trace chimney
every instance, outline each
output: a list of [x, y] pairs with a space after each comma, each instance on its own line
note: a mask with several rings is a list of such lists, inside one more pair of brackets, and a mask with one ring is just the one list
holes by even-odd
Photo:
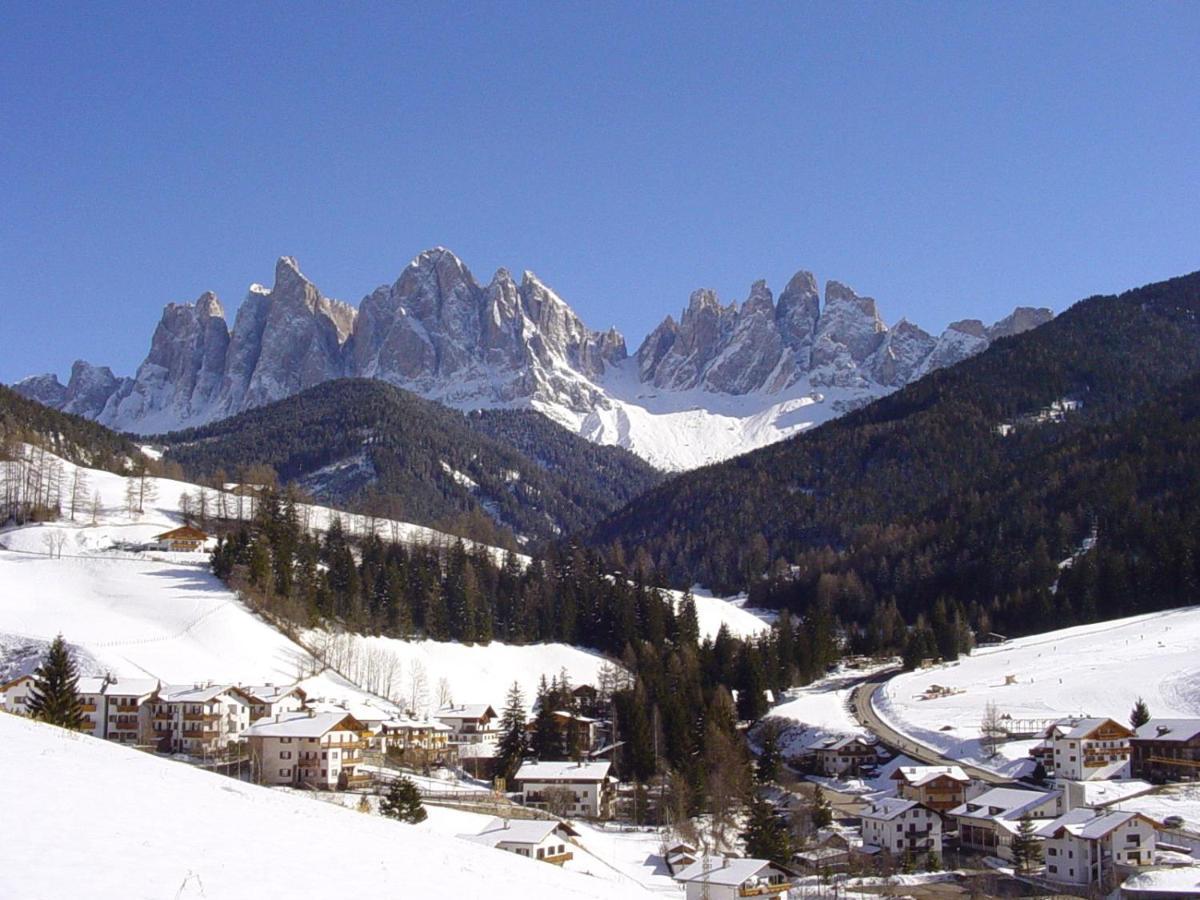
[[1163, 725], [1157, 725], [1157, 735], [1162, 736], [1170, 732], [1170, 727]]

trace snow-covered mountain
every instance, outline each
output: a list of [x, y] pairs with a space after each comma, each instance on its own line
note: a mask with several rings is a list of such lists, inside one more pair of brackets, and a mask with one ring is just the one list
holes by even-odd
[[532, 407], [591, 440], [624, 446], [663, 469], [687, 469], [748, 451], [839, 415], [941, 367], [981, 351], [997, 338], [1029, 329], [1051, 319], [1050, 309], [1021, 308], [989, 328], [974, 319], [955, 323], [936, 338], [905, 320], [889, 329], [874, 302], [834, 280], [826, 284], [823, 305], [813, 273], [797, 272], [777, 300], [763, 280], [754, 283], [745, 302], [723, 305], [712, 290], [696, 290], [678, 321], [669, 316], [648, 335], [631, 358], [618, 331], [593, 332], [553, 290], [527, 270], [519, 282], [501, 268], [484, 287], [452, 251], [437, 248], [419, 254], [392, 284], [379, 287], [356, 307], [325, 297], [288, 256], [277, 261], [274, 286], [252, 285], [231, 330], [216, 296], [207, 292], [192, 304], [168, 304], [154, 334], [149, 354], [133, 377], [117, 378], [108, 368], [77, 361], [65, 387], [54, 374], [27, 378], [14, 388], [51, 407], [86, 416], [116, 429], [146, 434], [199, 425], [286, 397], [334, 377], [359, 376], [383, 380], [457, 408]]

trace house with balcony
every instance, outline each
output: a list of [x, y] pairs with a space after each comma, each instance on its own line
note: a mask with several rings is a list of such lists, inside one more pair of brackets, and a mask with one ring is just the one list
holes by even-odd
[[1047, 727], [1043, 744], [1032, 753], [1040, 759], [1048, 772], [1059, 778], [1078, 781], [1103, 780], [1126, 777], [1129, 773], [1130, 743], [1133, 733], [1129, 728], [1109, 718], [1079, 717], [1059, 720]]
[[795, 871], [767, 860], [704, 855], [672, 877], [684, 888], [686, 900], [739, 900], [743, 898], [762, 898], [766, 900], [780, 900], [787, 897], [792, 881], [799, 875]]
[[486, 744], [495, 745], [499, 738], [497, 715], [494, 709], [488, 704], [464, 704], [442, 707], [432, 717], [450, 727], [449, 741], [453, 744]]
[[148, 701], [150, 708], [150, 738], [160, 751], [186, 754], [199, 757], [215, 756], [225, 753], [230, 745], [243, 739], [243, 734], [250, 724], [251, 698], [234, 685], [205, 683], [190, 685], [173, 685], [161, 687]]
[[614, 790], [614, 781], [609, 774], [611, 763], [606, 761], [580, 762], [559, 762], [527, 762], [520, 767], [513, 779], [515, 788], [524, 795], [526, 805], [542, 809], [561, 808], [561, 814], [596, 819], [611, 818]]
[[1012, 788], [993, 788], [948, 811], [947, 816], [956, 822], [959, 832], [959, 843], [963, 848], [978, 850], [1012, 861], [1012, 839], [1017, 834], [1022, 817], [1027, 815], [1040, 825], [1046, 824], [1064, 813], [1064, 797], [1061, 791], [1046, 792]]
[[240, 690], [250, 699], [250, 721], [254, 722], [263, 718], [272, 718], [276, 713], [295, 712], [304, 708], [307, 698], [305, 691], [298, 684], [286, 685], [277, 685], [269, 683], [260, 685], [239, 685]]
[[1037, 836], [1044, 840], [1044, 876], [1051, 881], [1080, 886], [1102, 885], [1115, 878], [1122, 879], [1132, 874], [1131, 870], [1154, 864], [1158, 825], [1145, 815], [1130, 811], [1104, 811], [1077, 807], [1038, 829]]
[[873, 802], [861, 812], [861, 834], [864, 848], [875, 847], [899, 857], [906, 854], [913, 856], [934, 853], [942, 855], [942, 822], [939, 814], [914, 800], [899, 798], [883, 798]]
[[573, 858], [571, 839], [578, 836], [578, 832], [567, 823], [554, 820], [510, 819], [494, 818], [477, 834], [462, 834], [458, 836], [470, 842], [516, 854], [528, 858], [560, 866]]
[[448, 741], [452, 728], [442, 722], [431, 719], [396, 717], [369, 726], [370, 736], [370, 747], [399, 760], [401, 764], [412, 767], [421, 767], [434, 764], [455, 765], [458, 760], [457, 748]]
[[186, 525], [157, 535], [153, 538], [157, 543], [157, 549], [172, 552], [189, 552], [202, 551], [209, 537], [207, 533], [190, 525]]
[[914, 801], [938, 813], [945, 813], [964, 802], [970, 779], [960, 766], [910, 766], [897, 768], [891, 776], [900, 798]]
[[1131, 749], [1131, 765], [1133, 777], [1146, 779], [1154, 782], [1200, 780], [1200, 719], [1177, 719], [1153, 718], [1138, 728], [1130, 741]]
[[804, 753], [812, 759], [815, 773], [833, 777], [845, 774], [858, 776], [864, 768], [873, 767], [879, 763], [878, 747], [876, 739], [853, 735], [845, 735], [822, 738], [808, 745]]
[[279, 713], [270, 719], [258, 721], [247, 729], [244, 736], [249, 745], [252, 768], [256, 780], [261, 784], [303, 786], [324, 789], [340, 789], [365, 785], [372, 780], [359, 770], [367, 744], [365, 725], [347, 712], [324, 712], [308, 709], [295, 712]]
[[77, 679], [76, 687], [80, 702], [84, 723], [79, 730], [84, 733], [103, 739], [105, 735], [105, 710], [104, 689], [107, 681], [101, 677], [82, 677]]
[[160, 688], [160, 682], [154, 679], [136, 678], [117, 678], [109, 676], [105, 679], [100, 699], [104, 728], [103, 738], [125, 744], [149, 743], [151, 732], [151, 709], [149, 704]]

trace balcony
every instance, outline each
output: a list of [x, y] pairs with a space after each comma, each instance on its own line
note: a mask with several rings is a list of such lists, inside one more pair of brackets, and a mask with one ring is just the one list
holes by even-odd
[[210, 714], [206, 713], [204, 714], [185, 714], [183, 718], [185, 722], [219, 722], [222, 717], [220, 713]]
[[570, 860], [573, 859], [573, 854], [570, 850], [559, 854], [548, 855], [543, 857], [542, 861], [556, 865], [561, 865]]
[[137, 713], [138, 709], [138, 705], [135, 703], [124, 704], [118, 703], [111, 706], [110, 710], [120, 713]]
[[87, 713], [93, 713], [97, 711], [97, 705], [88, 703], [83, 703], [80, 707], [81, 711]]
[[781, 882], [777, 884], [743, 885], [738, 888], [738, 896], [743, 897], [758, 897], [784, 893], [788, 891], [790, 885], [786, 882]]

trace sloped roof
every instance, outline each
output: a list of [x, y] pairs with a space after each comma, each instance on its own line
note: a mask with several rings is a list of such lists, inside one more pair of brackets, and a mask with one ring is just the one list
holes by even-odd
[[261, 719], [243, 733], [248, 736], [261, 737], [322, 737], [344, 722], [354, 731], [362, 731], [362, 725], [348, 712], [312, 712], [300, 711], [282, 715], [277, 719]]
[[527, 762], [520, 767], [515, 776], [515, 781], [544, 781], [599, 782], [606, 778], [612, 765], [606, 761], [579, 763], [568, 761]]
[[194, 527], [185, 525], [162, 533], [155, 536], [155, 540], [170, 540], [174, 539], [183, 540], [207, 540], [208, 536], [207, 533]]
[[1145, 815], [1131, 811], [1120, 811], [1100, 812], [1093, 809], [1081, 807], [1070, 811], [1038, 829], [1036, 833], [1039, 837], [1051, 838], [1063, 831], [1087, 840], [1095, 840], [1105, 836], [1117, 828], [1135, 819], [1140, 818], [1150, 821]]
[[1182, 719], [1153, 718], [1137, 729], [1135, 733], [1135, 739], [1142, 740], [1173, 741], [1186, 742], [1200, 734], [1200, 718]]
[[544, 840], [553, 833], [558, 832], [565, 837], [577, 836], [577, 832], [567, 824], [555, 820], [494, 818], [477, 834], [460, 834], [459, 837], [469, 841], [487, 846], [494, 847], [501, 843], [518, 843], [535, 845]]
[[970, 780], [962, 768], [956, 766], [910, 766], [898, 767], [893, 773], [892, 778], [896, 780], [903, 780], [913, 786], [922, 786], [939, 777], [948, 777], [953, 780], [965, 783]]
[[462, 705], [454, 705], [441, 708], [434, 714], [436, 718], [443, 719], [451, 718], [456, 719], [479, 719], [485, 716], [496, 717], [496, 711], [488, 704], [464, 704]]
[[873, 803], [861, 812], [861, 817], [885, 821], [893, 819], [910, 810], [919, 806], [916, 801], [893, 798], [883, 798]]
[[679, 872], [674, 878], [677, 881], [737, 886], [758, 875], [768, 868], [773, 867], [769, 860], [746, 858], [730, 858], [708, 855], [702, 857]]
[[[1027, 811], [1055, 798], [1060, 792], [1045, 792], [1012, 788], [994, 788], [948, 811], [948, 815], [992, 819], [1016, 819]], [[993, 808], [999, 811], [992, 812]]]
[[1050, 731], [1060, 731], [1063, 738], [1080, 740], [1085, 739], [1093, 732], [1109, 722], [1127, 733], [1133, 734], [1130, 730], [1114, 720], [1104, 717], [1074, 717], [1060, 720], [1050, 727]]
[[299, 693], [302, 697], [306, 696], [302, 688], [297, 684], [278, 685], [274, 684], [266, 684], [262, 685], [242, 685], [238, 687], [253, 700], [262, 703], [274, 703], [294, 693]]

